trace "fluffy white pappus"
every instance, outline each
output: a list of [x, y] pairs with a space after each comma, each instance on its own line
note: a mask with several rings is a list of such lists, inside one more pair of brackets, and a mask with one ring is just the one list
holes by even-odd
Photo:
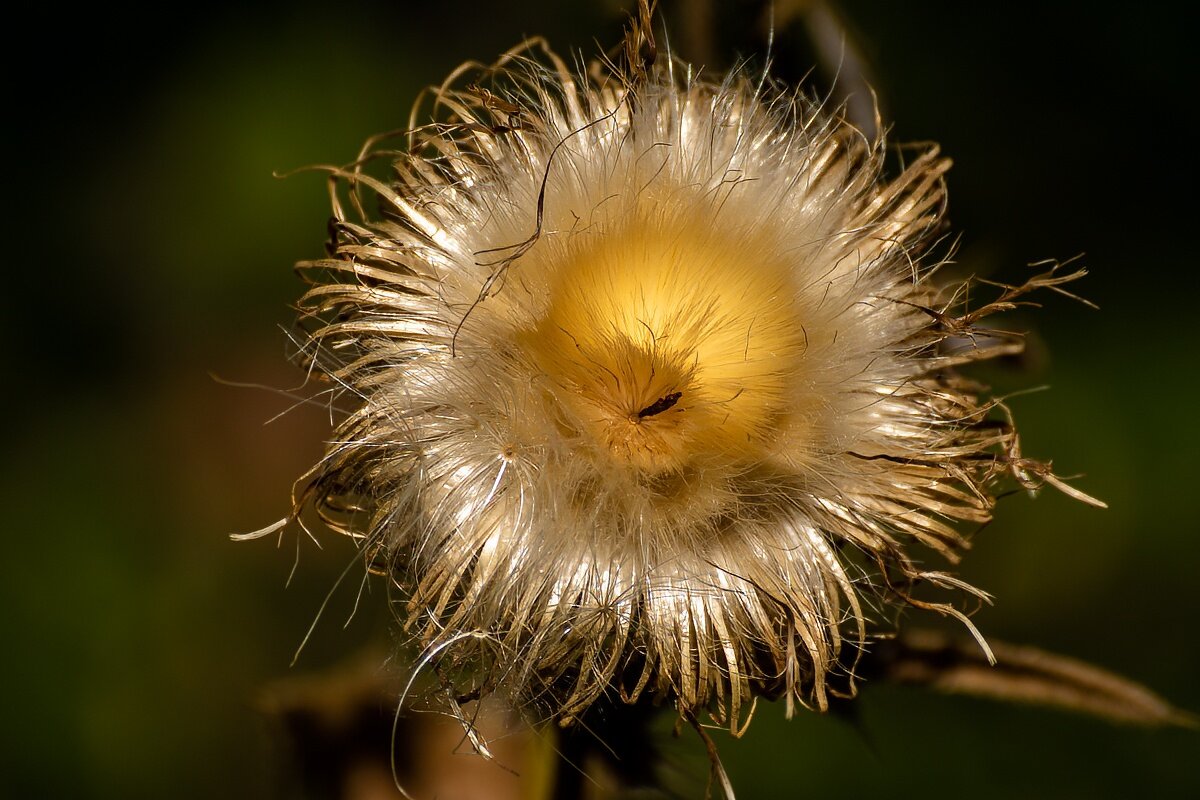
[[[396, 137], [371, 140], [356, 163], [334, 170], [335, 237], [329, 258], [302, 264], [315, 283], [301, 303], [311, 332], [309, 367], [354, 401], [322, 460], [307, 477], [298, 504], [313, 503], [332, 527], [360, 538], [370, 563], [393, 580], [403, 623], [454, 700], [499, 692], [566, 725], [599, 700], [673, 702], [684, 716], [706, 711], [736, 730], [758, 695], [825, 708], [830, 692], [853, 692], [854, 658], [892, 608], [915, 605], [966, 618], [950, 604], [916, 599], [917, 586], [974, 591], [949, 575], [918, 566], [930, 550], [953, 562], [966, 543], [960, 530], [989, 520], [996, 477], [1008, 470], [1029, 486], [1046, 477], [1043, 465], [1019, 458], [1012, 424], [951, 368], [1021, 348], [1020, 338], [994, 332], [973, 341], [973, 323], [1031, 285], [1011, 290], [993, 305], [960, 315], [957, 288], [938, 289], [920, 256], [942, 230], [946, 160], [929, 148], [889, 181], [881, 175], [885, 149], [818, 104], [739, 73], [718, 84], [697, 80], [679, 64], [636, 69], [598, 66], [578, 75], [537, 42], [511, 53], [460, 90], [457, 75], [434, 93], [435, 122]], [[382, 158], [392, 171], [382, 179], [367, 168]]]

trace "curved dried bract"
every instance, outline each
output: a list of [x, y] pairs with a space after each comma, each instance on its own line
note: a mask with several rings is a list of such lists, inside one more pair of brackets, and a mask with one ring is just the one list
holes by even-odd
[[[334, 240], [329, 258], [300, 265], [314, 284], [302, 301], [311, 369], [354, 400], [323, 460], [306, 478], [297, 506], [312, 502], [332, 527], [359, 538], [372, 565], [395, 582], [402, 621], [454, 697], [500, 692], [569, 723], [598, 699], [672, 701], [689, 720], [703, 709], [737, 730], [754, 696], [776, 697], [824, 708], [830, 691], [853, 692], [853, 657], [892, 607], [914, 605], [967, 619], [945, 600], [918, 599], [929, 587], [982, 595], [946, 573], [921, 566], [931, 553], [953, 563], [966, 545], [962, 531], [990, 520], [996, 482], [1005, 471], [1030, 488], [1051, 477], [1047, 466], [1022, 458], [1006, 411], [952, 371], [959, 365], [1021, 350], [1021, 338], [975, 325], [1029, 289], [1070, 279], [1051, 271], [968, 314], [961, 286], [938, 287], [922, 255], [943, 231], [945, 159], [929, 147], [890, 180], [881, 176], [885, 149], [818, 104], [737, 72], [718, 84], [695, 79], [683, 64], [653, 64], [653, 49], [633, 33], [626, 68], [602, 64], [576, 75], [540, 43], [532, 42], [466, 80], [457, 75], [432, 94], [435, 122], [402, 135], [371, 140], [356, 163], [334, 171]], [[370, 170], [383, 159], [393, 170], [381, 179]]]

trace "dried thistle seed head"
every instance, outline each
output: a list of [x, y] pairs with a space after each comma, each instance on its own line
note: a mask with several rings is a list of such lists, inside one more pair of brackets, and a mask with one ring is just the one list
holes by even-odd
[[[540, 43], [526, 44], [480, 75], [489, 88], [444, 86], [435, 92], [436, 121], [409, 133], [400, 150], [373, 139], [355, 164], [335, 171], [335, 239], [330, 258], [303, 264], [315, 283], [304, 299], [311, 366], [355, 402], [302, 492], [334, 527], [359, 538], [372, 564], [395, 582], [404, 624], [455, 698], [503, 692], [567, 723], [600, 698], [668, 700], [689, 718], [704, 708], [736, 728], [749, 700], [760, 695], [824, 707], [830, 690], [853, 691], [853, 657], [892, 607], [917, 605], [966, 619], [948, 603], [916, 599], [915, 586], [975, 591], [949, 575], [922, 568], [931, 550], [952, 563], [966, 544], [960, 530], [989, 520], [995, 483], [1006, 471], [1027, 487], [1052, 477], [1044, 465], [1021, 458], [1006, 411], [951, 369], [1022, 348], [1019, 338], [995, 332], [975, 338], [974, 323], [1027, 290], [1068, 280], [1051, 271], [974, 312], [960, 308], [961, 286], [938, 287], [923, 255], [943, 226], [945, 160], [931, 147], [890, 180], [881, 176], [885, 149], [818, 104], [735, 72], [719, 84], [697, 80], [680, 64], [655, 64], [635, 29], [628, 66], [594, 65], [587, 76], [574, 74]], [[392, 162], [390, 178], [373, 177], [367, 168], [377, 156]]]

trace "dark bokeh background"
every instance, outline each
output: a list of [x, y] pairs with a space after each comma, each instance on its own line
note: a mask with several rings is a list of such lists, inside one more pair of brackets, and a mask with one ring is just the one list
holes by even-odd
[[[300, 408], [264, 426], [291, 403], [275, 392], [226, 386], [209, 376], [286, 388], [299, 382], [285, 333], [300, 286], [290, 264], [321, 252], [328, 212], [323, 178], [309, 173], [277, 181], [272, 171], [351, 160], [366, 135], [404, 125], [415, 92], [467, 58], [489, 60], [526, 34], [546, 34], [562, 50], [618, 40], [623, 3], [444, 2], [422, 5], [345, 2], [175, 9], [171, 20], [106, 7], [66, 17], [47, 4], [29, 26], [11, 28], [7, 74], [3, 410], [9, 423], [0, 488], [6, 520], [0, 586], [4, 717], [0, 793], [10, 797], [259, 797], [272, 789], [278, 754], [251, 705], [261, 685], [282, 675], [326, 591], [353, 555], [349, 543], [325, 535], [320, 551], [304, 540], [294, 581], [285, 589], [296, 538], [234, 545], [225, 536], [265, 525], [286, 513], [291, 480], [318, 457], [328, 421], [319, 409]], [[1118, 16], [1089, 4], [845, 3], [841, 6], [900, 140], [938, 140], [957, 163], [950, 176], [951, 219], [962, 235], [961, 264], [1000, 280], [1021, 281], [1030, 260], [1083, 254], [1092, 274], [1078, 290], [1102, 306], [1100, 313], [1049, 295], [1046, 309], [1024, 320], [1035, 329], [1032, 358], [988, 375], [1003, 390], [1050, 383], [1054, 390], [1013, 400], [1028, 454], [1055, 458], [1055, 465], [1112, 506], [1102, 513], [1055, 494], [1007, 499], [961, 570], [998, 599], [975, 619], [986, 635], [1074, 654], [1146, 682], [1185, 708], [1199, 710], [1200, 542], [1195, 521], [1197, 430], [1194, 51], [1190, 24], [1150, 4], [1126, 5]], [[722, 743], [739, 796], [1118, 797], [1200, 795], [1196, 733], [1121, 729], [1055, 713], [868, 685], [857, 725], [809, 714], [784, 725], [778, 708], [763, 708], [746, 741]], [[354, 588], [336, 595], [297, 669], [319, 669], [377, 636], [386, 623], [378, 586], [346, 630]], [[724, 58], [763, 51], [756, 2], [721, 4], [713, 51]], [[800, 26], [778, 31], [781, 75], [800, 75]], [[671, 757], [700, 767], [692, 740]], [[685, 4], [667, 5], [676, 29]]]

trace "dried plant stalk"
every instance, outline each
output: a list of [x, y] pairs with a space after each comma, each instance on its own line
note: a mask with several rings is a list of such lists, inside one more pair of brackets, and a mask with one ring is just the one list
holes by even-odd
[[869, 670], [884, 681], [922, 686], [950, 694], [964, 694], [1004, 701], [1051, 707], [1101, 718], [1111, 722], [1151, 727], [1168, 726], [1197, 727], [1196, 716], [1178, 709], [1146, 687], [1108, 671], [1077, 660], [1028, 646], [991, 642], [995, 663], [984, 661], [973, 644], [936, 631], [907, 630], [893, 641], [874, 649]]

